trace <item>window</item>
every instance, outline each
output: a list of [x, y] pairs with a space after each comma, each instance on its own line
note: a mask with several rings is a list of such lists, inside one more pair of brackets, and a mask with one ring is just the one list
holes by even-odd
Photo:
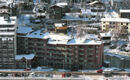
[[112, 24], [112, 22], [109, 23]]
[[115, 24], [115, 22], [112, 23]]
[[92, 60], [88, 60], [88, 62], [92, 62]]
[[93, 56], [91, 55], [87, 56], [91, 58]]

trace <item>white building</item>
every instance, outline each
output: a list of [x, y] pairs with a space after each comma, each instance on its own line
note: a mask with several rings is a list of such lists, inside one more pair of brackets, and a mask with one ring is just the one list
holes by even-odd
[[130, 19], [126, 18], [102, 18], [101, 20], [102, 28], [101, 26], [102, 31], [106, 31], [113, 30], [113, 29], [118, 27], [119, 31], [120, 29], [123, 30], [123, 29], [126, 30], [129, 34], [130, 32]]
[[17, 21], [16, 17], [0, 17], [0, 68], [13, 68], [15, 63], [14, 60], [15, 62], [16, 47], [16, 25]]

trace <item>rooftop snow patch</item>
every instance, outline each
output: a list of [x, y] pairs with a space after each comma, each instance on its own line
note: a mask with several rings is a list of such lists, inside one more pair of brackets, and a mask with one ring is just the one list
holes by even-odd
[[17, 33], [22, 33], [26, 34], [32, 31], [32, 28], [30, 27], [21, 27], [23, 26], [19, 27], [18, 26]]
[[61, 27], [65, 24], [63, 23], [55, 23], [54, 25], [57, 27]]
[[123, 11], [121, 8], [120, 13], [130, 13], [130, 9], [124, 10]]
[[105, 21], [114, 22], [128, 22], [129, 24], [130, 20], [130, 19], [124, 18], [102, 18], [101, 21]]
[[67, 44], [68, 40], [72, 38], [68, 36], [63, 34], [56, 34], [52, 33], [49, 35], [49, 39], [48, 43], [51, 44]]
[[26, 37], [35, 38], [43, 38], [47, 39], [49, 34], [49, 32], [45, 32], [45, 33], [40, 30], [37, 30], [37, 31], [27, 34]]
[[57, 3], [56, 5], [61, 7], [69, 5], [66, 3]]
[[100, 33], [101, 37], [111, 37], [112, 36], [110, 32], [106, 33]]
[[88, 4], [92, 5], [98, 3], [100, 1], [94, 1]]
[[103, 43], [101, 41], [91, 40], [87, 40], [87, 39], [81, 42], [78, 41], [80, 40], [78, 40], [74, 38], [75, 39], [71, 39], [68, 43], [68, 45], [101, 45]]

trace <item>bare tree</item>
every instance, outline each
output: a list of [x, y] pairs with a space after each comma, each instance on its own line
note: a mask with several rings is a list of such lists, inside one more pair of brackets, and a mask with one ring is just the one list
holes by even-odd
[[120, 39], [120, 35], [122, 30], [122, 27], [117, 25], [117, 23], [114, 28], [112, 30], [112, 39], [116, 41], [116, 42]]

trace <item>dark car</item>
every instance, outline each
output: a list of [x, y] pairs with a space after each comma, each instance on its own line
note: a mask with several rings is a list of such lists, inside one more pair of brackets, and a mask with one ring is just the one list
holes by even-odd
[[112, 73], [104, 73], [104, 76], [107, 77], [112, 77]]

